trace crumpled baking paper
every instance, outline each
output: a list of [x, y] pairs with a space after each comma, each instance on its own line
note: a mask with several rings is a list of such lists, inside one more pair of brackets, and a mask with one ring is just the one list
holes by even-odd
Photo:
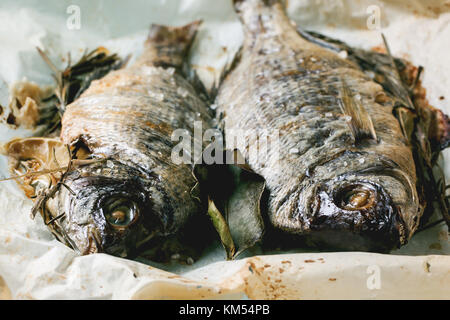
[[[225, 261], [225, 254], [219, 242], [213, 243], [201, 259], [190, 266], [175, 264], [159, 264], [141, 259], [133, 261], [102, 254], [80, 256], [54, 239], [39, 216], [33, 221], [29, 216], [32, 203], [12, 180], [0, 183], [0, 299], [373, 299], [450, 299], [450, 250], [447, 227], [441, 224], [415, 235], [408, 245], [389, 254], [353, 252], [333, 252], [323, 253], [300, 249], [295, 252], [265, 252], [260, 248], [253, 248], [235, 261]], [[180, 25], [196, 19], [205, 20], [192, 50], [191, 63], [205, 82], [211, 85], [220, 74], [222, 67], [232, 58], [242, 41], [241, 27], [232, 8], [231, 0], [215, 0], [213, 6], [210, 0], [165, 0], [121, 2], [74, 0], [38, 2], [31, 0], [2, 0], [0, 10], [0, 105], [7, 107], [9, 86], [25, 77], [43, 86], [52, 83], [51, 72], [36, 52], [35, 46], [43, 48], [58, 67], [65, 67], [69, 51], [74, 62], [84, 51], [102, 45], [122, 56], [132, 53], [132, 60], [139, 55], [150, 23]], [[442, 0], [423, 1], [381, 0], [338, 1], [324, 0], [289, 0], [288, 13], [295, 22], [306, 29], [318, 31], [345, 41], [351, 45], [367, 48], [382, 45], [380, 31], [385, 34], [394, 55], [407, 58], [417, 65], [424, 66], [423, 82], [430, 103], [450, 114], [450, 61], [447, 56], [450, 49], [450, 1]], [[22, 128], [16, 129], [0, 124], [0, 142], [4, 143], [15, 137], [28, 137], [34, 132]], [[9, 176], [6, 157], [0, 156], [0, 175]], [[449, 154], [447, 150], [441, 162], [450, 181]]]

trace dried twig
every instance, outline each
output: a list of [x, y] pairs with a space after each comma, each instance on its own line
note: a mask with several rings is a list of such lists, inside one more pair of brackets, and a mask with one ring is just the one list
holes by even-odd
[[440, 224], [446, 220], [442, 219], [444, 218], [440, 219], [431, 223], [420, 228], [416, 231], [416, 234], [423, 231], [433, 227], [439, 224]]
[[[29, 172], [24, 174], [14, 176], [6, 178], [0, 179], [0, 182], [20, 179], [26, 177], [42, 176], [42, 175], [55, 173], [64, 171], [68, 171], [70, 167], [68, 166], [61, 166], [63, 167], [59, 167], [52, 169], [47, 169], [36, 171]], [[69, 162], [70, 166], [74, 167], [78, 167], [105, 161], [107, 159], [103, 158], [101, 159], [87, 159], [83, 160], [77, 159], [73, 159]]]
[[[64, 186], [71, 194], [75, 195], [75, 193], [64, 181], [67, 176], [72, 170], [74, 168], [86, 165], [105, 161], [107, 158], [99, 159], [85, 159], [87, 160], [73, 159], [77, 154], [73, 154], [69, 146], [67, 146], [70, 157], [68, 165], [57, 169], [51, 170], [50, 169], [51, 173], [57, 172], [64, 171], [59, 180], [55, 185], [49, 187], [46, 191], [41, 193], [42, 194], [37, 195], [36, 200], [31, 212], [31, 217], [34, 218], [36, 214], [39, 210], [42, 210], [44, 221], [46, 221], [45, 212], [45, 206], [48, 200], [54, 197], [61, 186]], [[32, 172], [29, 174], [36, 174], [36, 172]], [[36, 175], [40, 175], [40, 173]]]
[[129, 57], [125, 59], [121, 59], [115, 54], [109, 54], [106, 49], [100, 47], [90, 52], [85, 51], [80, 60], [71, 66], [71, 59], [69, 54], [67, 67], [63, 70], [59, 70], [52, 62], [46, 54], [39, 47], [37, 49], [40, 55], [52, 71], [56, 86], [52, 95], [42, 100], [45, 104], [40, 110], [45, 112], [45, 116], [42, 117], [40, 122], [47, 124], [45, 135], [53, 132], [59, 128], [61, 120], [67, 106], [80, 96], [89, 86], [92, 81], [102, 77], [112, 70], [115, 70], [121, 67], [128, 61]]

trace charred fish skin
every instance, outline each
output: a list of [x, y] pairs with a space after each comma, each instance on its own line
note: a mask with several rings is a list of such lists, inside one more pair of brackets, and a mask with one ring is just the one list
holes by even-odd
[[181, 68], [200, 23], [196, 22], [182, 27], [152, 25], [143, 53], [132, 65], [110, 73], [100, 80], [93, 81], [88, 89], [75, 101], [67, 107], [62, 120], [61, 140], [66, 144], [86, 148], [93, 158], [107, 158], [104, 162], [94, 163], [69, 173], [64, 182], [66, 188], [62, 188], [48, 207], [54, 217], [64, 213], [59, 222], [66, 242], [82, 253], [105, 252], [121, 256], [128, 256], [139, 247], [155, 237], [166, 237], [181, 231], [188, 221], [206, 210], [199, 194], [192, 194], [196, 183], [190, 164], [175, 164], [171, 158], [172, 149], [177, 142], [171, 140], [172, 131], [180, 128], [192, 133], [195, 121], [201, 121], [204, 129], [209, 127], [211, 119], [206, 102], [200, 98], [196, 90], [182, 74]]
[[[377, 96], [384, 95], [382, 87], [374, 82], [353, 63], [302, 38], [288, 18], [281, 3], [273, 0], [235, 0], [235, 7], [243, 25], [244, 39], [239, 61], [222, 82], [216, 98], [217, 112], [227, 140], [227, 132], [244, 129], [255, 132], [263, 130], [280, 134], [278, 148], [271, 148], [264, 159], [249, 157], [248, 149], [242, 150], [253, 170], [265, 178], [268, 192], [267, 215], [272, 226], [286, 234], [308, 238], [312, 243], [345, 250], [386, 251], [405, 244], [417, 228], [421, 213], [417, 198], [415, 168], [411, 150], [402, 134], [388, 98], [378, 104]], [[344, 114], [342, 106], [344, 88], [350, 102], [362, 107], [370, 118], [374, 132], [355, 136], [348, 126], [354, 119]], [[251, 139], [247, 141], [250, 147], [257, 142]]]

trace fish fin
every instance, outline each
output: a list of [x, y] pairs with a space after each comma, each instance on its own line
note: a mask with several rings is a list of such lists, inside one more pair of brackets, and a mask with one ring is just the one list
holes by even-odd
[[370, 116], [365, 109], [361, 101], [353, 96], [349, 88], [342, 78], [342, 84], [341, 95], [339, 100], [339, 104], [344, 115], [351, 117], [348, 122], [351, 131], [356, 143], [366, 138], [370, 138], [377, 141], [376, 133]]
[[284, 7], [286, 3], [286, 0], [233, 0], [233, 3], [236, 10], [241, 10], [240, 6], [244, 3], [252, 3], [252, 5], [260, 5], [262, 4], [266, 6], [270, 6], [275, 4], [277, 3], [281, 3]]
[[404, 80], [401, 75], [401, 72], [397, 63], [396, 62], [395, 58], [392, 56], [391, 51], [385, 36], [381, 34], [382, 39], [387, 53], [387, 55], [390, 61], [391, 71], [391, 76], [395, 81], [399, 83], [397, 87], [395, 88], [402, 88], [401, 92], [397, 92], [397, 96], [402, 99], [405, 104], [410, 108], [413, 109], [415, 108], [413, 103], [411, 99], [410, 92], [406, 87], [404, 84]]
[[[390, 54], [367, 50], [351, 47], [343, 42], [315, 32], [303, 29], [298, 26], [297, 31], [302, 37], [310, 42], [337, 53], [344, 51], [347, 53], [347, 59], [355, 63], [362, 70], [370, 74], [374, 81], [382, 86], [385, 91], [395, 100], [402, 105], [414, 111], [414, 107], [411, 102], [410, 95], [410, 88], [406, 87], [402, 78], [403, 70], [407, 67], [408, 62], [402, 59], [390, 56]], [[387, 48], [386, 52], [391, 52]]]
[[335, 52], [339, 52], [343, 50], [349, 51], [352, 49], [348, 45], [338, 40], [334, 39], [313, 31], [306, 30], [301, 27], [297, 27], [297, 31], [301, 37], [307, 40], [324, 48], [331, 50]]
[[416, 120], [414, 118], [417, 107], [421, 119], [425, 122], [425, 130], [429, 141], [436, 151], [442, 150], [450, 146], [450, 122], [449, 117], [440, 110], [429, 105], [424, 99], [425, 94], [421, 85], [420, 77], [424, 67], [415, 67], [407, 61], [399, 58], [392, 57], [390, 50], [385, 37], [383, 36], [383, 41], [386, 48], [387, 54], [374, 51], [368, 51], [351, 47], [340, 41], [318, 33], [297, 28], [298, 33], [305, 39], [318, 45], [336, 52], [347, 51], [349, 59], [353, 61], [364, 71], [370, 71], [375, 73], [374, 81], [380, 84], [387, 93], [391, 94], [395, 101], [396, 116], [400, 123], [405, 137], [410, 140], [413, 133]]
[[393, 111], [394, 116], [396, 117], [398, 121], [403, 134], [403, 135], [408, 142], [409, 143], [411, 143], [413, 139], [413, 135], [415, 130], [416, 124], [416, 115], [413, 111], [408, 108], [407, 108], [402, 105], [398, 106], [394, 106]]
[[137, 59], [136, 64], [145, 64], [166, 67], [174, 67], [178, 69], [181, 69], [199, 28], [202, 23], [202, 20], [197, 20], [186, 25], [177, 27], [156, 24], [152, 24], [145, 45], [144, 52], [141, 57]]

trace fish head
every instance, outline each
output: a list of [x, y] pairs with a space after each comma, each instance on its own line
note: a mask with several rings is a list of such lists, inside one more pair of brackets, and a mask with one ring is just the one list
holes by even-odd
[[106, 166], [102, 163], [85, 166], [69, 174], [64, 181], [64, 185], [60, 187], [57, 197], [48, 203], [47, 207], [53, 217], [63, 215], [55, 222], [54, 232], [60, 240], [70, 246], [81, 254], [88, 254], [102, 252], [122, 257], [129, 257], [135, 255], [141, 244], [157, 236], [162, 231], [162, 222], [159, 216], [153, 213], [151, 200], [146, 189], [147, 181], [135, 172], [130, 172], [131, 168], [118, 162], [109, 160], [112, 165]]
[[362, 155], [358, 153], [346, 153], [315, 170], [316, 178], [303, 191], [302, 197], [303, 201], [302, 208], [309, 212], [302, 223], [311, 235], [312, 240], [338, 249], [386, 252], [399, 247], [407, 242], [417, 226], [421, 213], [417, 198], [417, 192], [411, 176], [390, 161], [376, 155]]

